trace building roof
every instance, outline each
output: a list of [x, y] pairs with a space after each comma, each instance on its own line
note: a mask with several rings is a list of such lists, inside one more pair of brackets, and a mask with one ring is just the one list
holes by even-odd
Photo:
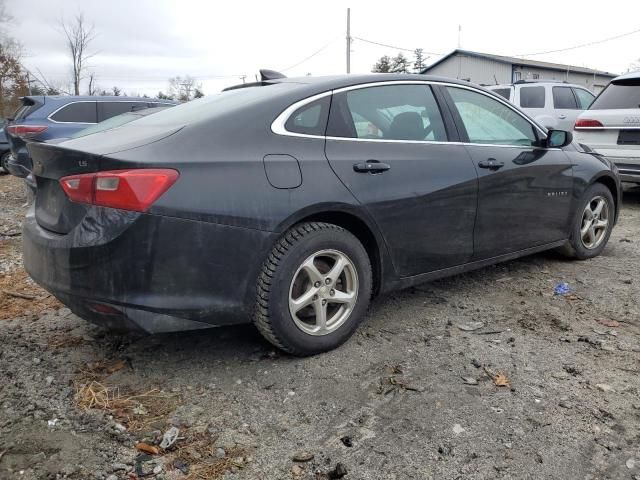
[[514, 57], [489, 54], [460, 49], [456, 49], [443, 57], [425, 69], [421, 73], [426, 73], [431, 69], [454, 55], [458, 54], [486, 59], [506, 64], [526, 66], [565, 72], [568, 70], [574, 73], [582, 73], [592, 75], [594, 74], [613, 78], [618, 75], [609, 72], [570, 65], [553, 63]]

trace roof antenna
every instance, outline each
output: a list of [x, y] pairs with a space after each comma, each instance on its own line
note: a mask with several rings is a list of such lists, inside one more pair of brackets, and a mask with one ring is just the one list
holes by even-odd
[[286, 78], [287, 77], [283, 74], [274, 70], [264, 69], [260, 69], [259, 71], [261, 79], [261, 81], [275, 80], [276, 79]]

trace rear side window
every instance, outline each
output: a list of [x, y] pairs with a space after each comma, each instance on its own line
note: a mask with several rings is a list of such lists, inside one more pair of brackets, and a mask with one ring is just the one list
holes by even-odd
[[576, 99], [570, 87], [553, 87], [552, 91], [553, 91], [554, 108], [559, 109], [578, 109]]
[[395, 85], [368, 87], [339, 93], [334, 95], [327, 132], [327, 136], [380, 140], [437, 141], [448, 141], [441, 114], [430, 87], [423, 85]]
[[324, 136], [326, 128], [330, 99], [328, 96], [301, 107], [292, 114], [288, 119], [285, 125], [285, 128], [288, 132], [319, 136]]
[[504, 88], [500, 89], [492, 89], [492, 93], [493, 92], [503, 97], [508, 100], [510, 100], [510, 96], [511, 90], [510, 88]]
[[96, 123], [97, 121], [96, 102], [78, 102], [69, 104], [61, 108], [50, 117], [52, 121], [60, 122], [83, 123]]
[[578, 102], [578, 107], [581, 109], [588, 109], [592, 103], [595, 97], [592, 93], [586, 90], [578, 88], [574, 88], [573, 91], [575, 95]]
[[110, 118], [121, 114], [148, 108], [148, 104], [145, 102], [113, 101], [106, 101], [102, 102], [98, 102], [98, 118], [100, 122]]
[[520, 90], [520, 106], [524, 108], [544, 108], [545, 104], [545, 86], [538, 86], [536, 87], [522, 87]]
[[637, 79], [635, 84], [624, 85], [616, 84], [609, 84], [592, 103], [590, 110], [615, 109], [636, 109], [640, 108], [640, 79]]

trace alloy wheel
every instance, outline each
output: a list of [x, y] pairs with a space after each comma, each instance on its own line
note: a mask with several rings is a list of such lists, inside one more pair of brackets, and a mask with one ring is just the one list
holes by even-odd
[[587, 204], [583, 212], [580, 231], [581, 241], [584, 247], [591, 250], [597, 248], [602, 242], [606, 236], [609, 225], [609, 208], [607, 199], [602, 196], [596, 196]]
[[356, 269], [353, 263], [346, 254], [336, 250], [323, 250], [310, 255], [297, 270], [292, 280], [289, 291], [289, 309], [296, 326], [307, 334], [320, 336], [330, 334], [344, 324], [351, 314], [357, 302], [358, 290], [358, 278]]

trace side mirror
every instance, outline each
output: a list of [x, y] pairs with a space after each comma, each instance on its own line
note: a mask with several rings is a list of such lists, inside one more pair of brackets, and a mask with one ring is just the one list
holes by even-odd
[[573, 136], [571, 132], [559, 130], [553, 130], [548, 130], [547, 138], [545, 142], [547, 148], [561, 148], [571, 144], [573, 140]]

